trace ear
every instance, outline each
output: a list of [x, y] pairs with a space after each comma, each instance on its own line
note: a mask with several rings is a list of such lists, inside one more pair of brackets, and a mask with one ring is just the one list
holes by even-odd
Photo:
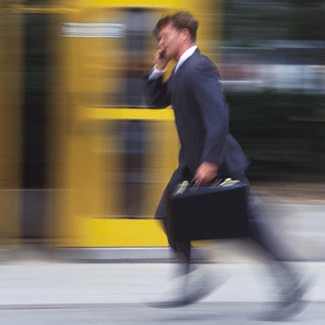
[[191, 35], [189, 29], [185, 28], [182, 30], [183, 36], [182, 34], [182, 39], [186, 40], [185, 39], [191, 40]]

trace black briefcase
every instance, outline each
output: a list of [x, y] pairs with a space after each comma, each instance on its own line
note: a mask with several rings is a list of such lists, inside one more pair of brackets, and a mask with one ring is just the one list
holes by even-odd
[[187, 181], [180, 184], [169, 196], [168, 204], [167, 227], [167, 231], [168, 235], [172, 241], [184, 241], [230, 238], [239, 238], [248, 236], [248, 220], [247, 197], [248, 184], [244, 182], [228, 179], [218, 184], [213, 184], [200, 186], [190, 185]]

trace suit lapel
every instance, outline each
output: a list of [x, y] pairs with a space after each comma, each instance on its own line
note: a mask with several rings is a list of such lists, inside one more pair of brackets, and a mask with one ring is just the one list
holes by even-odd
[[171, 93], [176, 92], [179, 90], [179, 82], [182, 82], [182, 78], [181, 77], [183, 73], [184, 70], [189, 63], [195, 56], [200, 54], [200, 52], [198, 48], [197, 48], [193, 54], [179, 66], [176, 72], [175, 71], [176, 65], [174, 68], [168, 81], [168, 86]]
[[176, 73], [175, 70], [176, 67], [174, 67], [172, 75], [174, 77], [180, 73], [178, 72], [181, 72], [186, 66], [189, 62], [191, 60], [195, 57], [195, 56], [200, 54], [200, 50], [197, 48], [192, 55], [188, 58], [178, 67]]

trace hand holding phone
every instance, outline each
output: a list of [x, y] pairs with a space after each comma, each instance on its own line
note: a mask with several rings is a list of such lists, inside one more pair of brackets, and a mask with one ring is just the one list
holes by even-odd
[[157, 68], [162, 70], [165, 69], [166, 66], [169, 61], [170, 60], [166, 57], [166, 53], [165, 50], [161, 49], [158, 49], [156, 52], [154, 60], [154, 64], [155, 64]]

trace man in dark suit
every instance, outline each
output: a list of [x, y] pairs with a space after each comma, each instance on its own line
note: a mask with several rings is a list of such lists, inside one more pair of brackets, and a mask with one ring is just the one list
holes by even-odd
[[[148, 76], [147, 87], [147, 98], [152, 106], [165, 107], [172, 105], [174, 111], [176, 125], [180, 142], [179, 165], [173, 174], [166, 188], [156, 211], [156, 217], [166, 220], [167, 210], [167, 193], [183, 180], [190, 180], [199, 185], [209, 183], [217, 177], [222, 178], [230, 177], [235, 179], [246, 180], [245, 172], [248, 165], [248, 161], [240, 146], [229, 132], [229, 112], [224, 96], [217, 68], [211, 60], [200, 53], [196, 45], [196, 34], [198, 27], [198, 22], [189, 12], [179, 12], [173, 15], [166, 16], [159, 20], [154, 30], [154, 34], [158, 41], [157, 49], [154, 59], [154, 67]], [[283, 248], [266, 223], [266, 218], [260, 212], [260, 208], [256, 198], [249, 196], [249, 217], [250, 236], [268, 252], [278, 264], [277, 271], [284, 275], [284, 282], [279, 285], [287, 289], [286, 296], [283, 302], [283, 310], [298, 310], [297, 300], [301, 298], [304, 290], [296, 273], [287, 265], [283, 262], [287, 257]], [[184, 271], [186, 275], [190, 275], [191, 247], [190, 242], [174, 242], [170, 241], [170, 245], [185, 266]], [[187, 295], [183, 293], [171, 301], [162, 303], [160, 307], [173, 307], [192, 303], [201, 298], [210, 291], [198, 288], [196, 292]], [[163, 82], [164, 70], [170, 60], [176, 61], [176, 65], [171, 76], [167, 82]]]

